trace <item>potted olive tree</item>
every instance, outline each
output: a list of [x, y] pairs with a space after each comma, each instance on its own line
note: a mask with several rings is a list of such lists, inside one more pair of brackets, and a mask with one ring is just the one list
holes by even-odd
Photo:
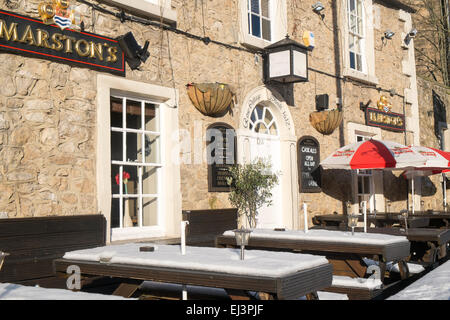
[[[237, 244], [241, 246], [241, 259], [243, 259], [243, 247], [247, 244], [251, 229], [256, 227], [257, 221], [258, 210], [265, 205], [271, 206], [272, 202], [272, 189], [278, 182], [278, 174], [272, 172], [272, 165], [268, 160], [258, 159], [252, 163], [244, 164], [237, 164], [229, 168], [230, 176], [227, 180], [228, 185], [232, 187], [229, 197], [230, 203], [238, 209], [238, 225], [240, 224], [242, 228], [234, 230], [236, 236]], [[246, 220], [249, 229], [244, 229], [243, 225]]]
[[[238, 225], [240, 224], [241, 228], [235, 230], [237, 244], [241, 246], [241, 259], [243, 259], [243, 248], [247, 243], [252, 228], [256, 228], [258, 211], [262, 206], [266, 205], [270, 206], [272, 203], [272, 189], [278, 182], [278, 174], [272, 172], [272, 166], [270, 161], [259, 158], [252, 163], [242, 164], [237, 164], [229, 168], [230, 176], [227, 180], [228, 185], [232, 187], [228, 197], [232, 205], [236, 207], [238, 211]], [[245, 221], [250, 229], [243, 229], [243, 227]]]

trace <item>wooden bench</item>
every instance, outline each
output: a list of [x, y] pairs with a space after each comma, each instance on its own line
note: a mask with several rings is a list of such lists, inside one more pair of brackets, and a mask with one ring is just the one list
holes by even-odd
[[189, 222], [186, 229], [186, 242], [188, 245], [203, 246], [208, 246], [213, 247], [215, 244], [215, 237], [227, 230], [237, 228], [237, 209], [207, 209], [203, 210], [182, 210], [182, 219]]
[[[187, 247], [186, 256], [181, 256], [179, 246], [157, 245], [153, 252], [140, 252], [140, 243], [101, 247], [79, 251], [68, 252], [63, 258], [54, 260], [55, 273], [64, 278], [68, 276], [66, 271], [69, 266], [74, 265], [79, 267], [83, 278], [82, 286], [85, 278], [104, 276], [119, 279], [123, 281], [114, 294], [129, 297], [133, 295], [144, 281], [150, 281], [225, 289], [231, 298], [242, 299], [246, 297], [245, 292], [251, 291], [264, 293], [263, 297], [281, 299], [296, 299], [330, 286], [332, 282], [332, 265], [323, 257], [300, 255], [293, 255], [289, 253], [260, 251], [254, 252], [244, 260], [239, 260], [239, 250], [231, 250], [215, 248]], [[103, 254], [108, 254], [108, 260], [102, 259]], [[279, 268], [272, 267], [277, 264]]]
[[[384, 288], [381, 286], [364, 286], [357, 283], [354, 284], [350, 282], [346, 283], [348, 281], [340, 281], [348, 277], [333, 276], [333, 282], [332, 286], [324, 289], [324, 291], [342, 294], [346, 294], [349, 300], [373, 300], [381, 296]], [[372, 279], [360, 278], [352, 278], [353, 282], [357, 282], [372, 281]]]
[[54, 275], [53, 260], [62, 257], [66, 251], [100, 246], [105, 244], [106, 234], [106, 221], [103, 215], [77, 215], [79, 216], [45, 217], [0, 219], [0, 250], [11, 254], [5, 258], [3, 267], [0, 273], [0, 282], [7, 282], [41, 286], [60, 287], [64, 285]]

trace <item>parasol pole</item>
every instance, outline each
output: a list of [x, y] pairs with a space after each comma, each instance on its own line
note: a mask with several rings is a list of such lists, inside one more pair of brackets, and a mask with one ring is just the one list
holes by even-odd
[[411, 180], [412, 197], [412, 214], [414, 214], [415, 208], [415, 204], [414, 189], [414, 181], [415, 179], [414, 174]]

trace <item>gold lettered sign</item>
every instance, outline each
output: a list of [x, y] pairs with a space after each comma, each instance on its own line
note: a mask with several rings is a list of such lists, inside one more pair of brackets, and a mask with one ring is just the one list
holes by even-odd
[[380, 128], [392, 131], [402, 132], [405, 131], [405, 116], [402, 114], [390, 112], [386, 112], [379, 109], [371, 108], [367, 107], [366, 110], [366, 124], [370, 126], [380, 127]]
[[38, 58], [46, 59], [77, 66], [82, 66], [115, 74], [125, 76], [125, 56], [118, 43], [117, 40], [110, 38], [86, 32], [78, 32], [68, 28], [62, 29], [54, 24], [49, 25], [40, 20], [2, 10], [0, 10], [0, 50], [6, 51], [12, 53], [30, 56]]

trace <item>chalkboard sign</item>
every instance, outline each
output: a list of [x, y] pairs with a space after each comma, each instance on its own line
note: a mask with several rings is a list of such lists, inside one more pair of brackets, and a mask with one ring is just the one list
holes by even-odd
[[[211, 135], [210, 143], [215, 143], [215, 148], [212, 149], [210, 156], [214, 159], [220, 159], [220, 163], [213, 161], [209, 164], [208, 177], [209, 192], [230, 192], [230, 187], [227, 182], [227, 178], [231, 176], [228, 169], [234, 164], [236, 163], [235, 150], [235, 133], [233, 129], [225, 124], [215, 125], [208, 128], [208, 130], [214, 129], [220, 131], [222, 138], [220, 146], [216, 140], [213, 132]], [[214, 133], [217, 134], [217, 131]]]
[[320, 174], [320, 170], [319, 166], [320, 162], [320, 147], [318, 141], [313, 137], [307, 136], [303, 136], [298, 142], [298, 150], [299, 172], [299, 188], [300, 192], [305, 192], [310, 193], [317, 192], [321, 192]]

